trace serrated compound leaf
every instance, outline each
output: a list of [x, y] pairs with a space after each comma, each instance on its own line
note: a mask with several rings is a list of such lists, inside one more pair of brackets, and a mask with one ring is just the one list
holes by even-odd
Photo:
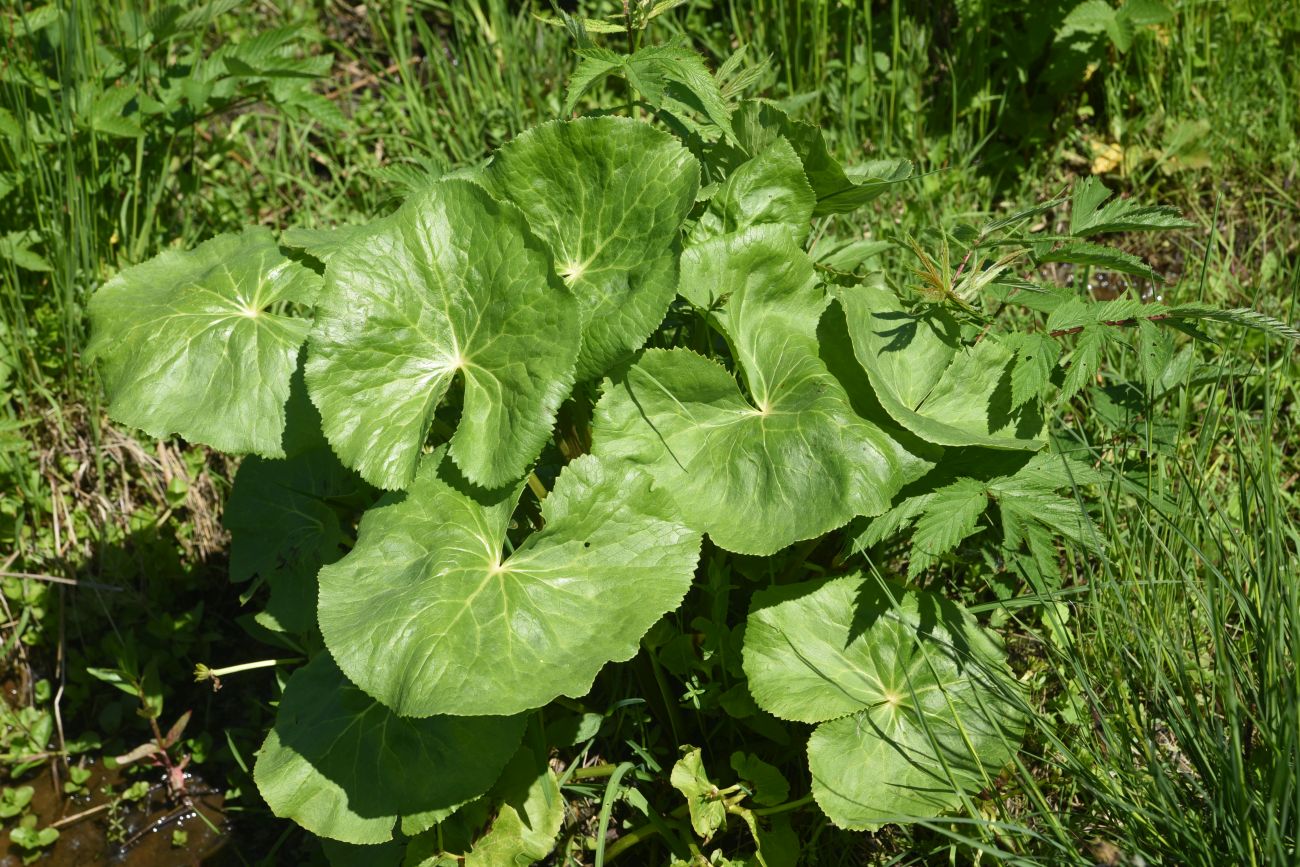
[[1087, 242], [1074, 242], [1062, 245], [1038, 257], [1039, 262], [1056, 262], [1080, 265], [1137, 276], [1158, 283], [1164, 282], [1162, 277], [1138, 256], [1124, 251], [1098, 244]]
[[1222, 309], [1199, 303], [1189, 303], [1167, 308], [1168, 317], [1175, 323], [1198, 319], [1219, 321], [1242, 327], [1254, 329], [1300, 345], [1300, 330], [1295, 326], [1248, 308]]
[[923, 510], [916, 521], [908, 570], [909, 578], [915, 578], [942, 556], [955, 548], [961, 542], [976, 532], [978, 520], [988, 507], [989, 498], [982, 483], [972, 479], [961, 479], [956, 482], [938, 489], [926, 498]]
[[572, 114], [582, 96], [593, 86], [608, 75], [619, 72], [623, 66], [625, 57], [607, 49], [591, 46], [574, 50], [580, 59], [569, 77], [566, 100], [561, 113], [566, 117]]
[[1041, 409], [1036, 402], [1014, 410], [1009, 373], [1013, 358], [1011, 351], [994, 340], [983, 340], [970, 347], [963, 343], [957, 321], [944, 311], [930, 310], [914, 313], [905, 310], [893, 292], [881, 286], [865, 285], [841, 290], [837, 296], [844, 310], [855, 354], [884, 408], [897, 422], [924, 439], [943, 446], [979, 446], [1007, 449], [1037, 449], [1043, 446]]
[[644, 47], [630, 55], [621, 55], [607, 49], [592, 47], [579, 48], [577, 52], [581, 59], [570, 78], [563, 114], [567, 116], [572, 113], [582, 95], [597, 82], [611, 74], [621, 75], [648, 103], [657, 108], [662, 107], [670, 83], [678, 85], [682, 91], [678, 96], [694, 108], [701, 110], [725, 137], [732, 137], [730, 112], [715, 78], [708, 70], [699, 54], [690, 48], [671, 43]]
[[[1036, 526], [1050, 531], [1049, 539], [1058, 537], [1069, 540], [1090, 550], [1097, 551], [1099, 536], [1090, 516], [1080, 504], [1073, 490], [1079, 486], [1104, 483], [1109, 477], [1087, 464], [1060, 454], [1042, 453], [1035, 456], [1014, 474], [993, 479], [987, 483], [987, 493], [998, 501], [1004, 532], [1004, 543], [1010, 547], [1018, 546], [1022, 528], [1031, 533]], [[1061, 489], [1068, 489], [1064, 496], [1055, 493]]]
[[[713, 124], [728, 138], [733, 137], [731, 114], [716, 80], [706, 67], [699, 53], [683, 45], [669, 43], [645, 47], [635, 52], [627, 62], [634, 77], [656, 77], [675, 83], [685, 90]], [[652, 102], [658, 104], [659, 100], [650, 95]]]
[[314, 834], [352, 844], [377, 844], [390, 840], [401, 815], [458, 805], [490, 790], [520, 743], [524, 725], [523, 717], [431, 717], [413, 720], [400, 717], [349, 683], [326, 652], [292, 674], [281, 700], [275, 725], [259, 752], [253, 779], [275, 815], [290, 818]]
[[159, 437], [174, 433], [226, 452], [281, 457], [286, 403], [300, 347], [312, 324], [293, 310], [312, 305], [321, 286], [318, 276], [282, 255], [270, 231], [255, 227], [238, 234], [220, 235], [187, 252], [169, 251], [118, 274], [98, 290], [88, 305], [93, 331], [87, 354], [99, 360], [113, 419]]
[[345, 530], [352, 517], [372, 501], [376, 493], [370, 485], [340, 463], [321, 434], [318, 413], [307, 399], [301, 378], [295, 377], [284, 437], [285, 459], [246, 458], [239, 466], [223, 516], [223, 524], [231, 533], [229, 577], [236, 583], [260, 576], [271, 589], [262, 623], [271, 628], [302, 634], [316, 627], [317, 573], [321, 567], [342, 557], [348, 536]]
[[1088, 177], [1077, 184], [1071, 200], [1070, 234], [1080, 237], [1112, 232], [1135, 231], [1194, 227], [1195, 224], [1181, 217], [1177, 209], [1167, 206], [1142, 205], [1132, 199], [1118, 198], [1110, 201], [1112, 193], [1098, 177]]
[[697, 835], [707, 841], [726, 823], [727, 810], [717, 786], [710, 781], [703, 766], [702, 754], [700, 748], [688, 747], [681, 758], [674, 764], [670, 776], [670, 783], [686, 798], [692, 827]]
[[789, 237], [759, 226], [739, 235], [743, 243], [728, 242], [723, 250], [727, 285], [736, 287], [718, 317], [749, 390], [747, 398], [727, 369], [686, 349], [651, 350], [608, 387], [595, 412], [594, 453], [631, 462], [649, 471], [661, 488], [671, 492], [687, 524], [708, 534], [718, 546], [740, 553], [765, 555], [843, 525], [856, 515], [881, 513], [902, 484], [922, 474], [927, 464], [876, 425], [857, 415], [838, 380], [830, 374], [819, 354], [816, 329], [827, 300], [816, 284], [810, 260]]
[[911, 175], [911, 164], [907, 161], [875, 161], [847, 171], [830, 155], [821, 131], [810, 124], [792, 120], [782, 111], [771, 104], [755, 101], [746, 101], [737, 109], [732, 119], [735, 134], [742, 150], [751, 157], [759, 154], [779, 138], [787, 139], [802, 162], [807, 179], [816, 196], [814, 216], [850, 212], [870, 202]]
[[1062, 401], [1068, 400], [1092, 380], [1100, 366], [1102, 350], [1112, 337], [1105, 325], [1090, 325], [1083, 328], [1079, 335], [1074, 349], [1070, 356], [1070, 363], [1063, 382], [1060, 397]]
[[1129, 295], [1103, 302], [1086, 302], [1076, 296], [1067, 299], [1051, 312], [1045, 326], [1049, 332], [1057, 334], [1077, 331], [1099, 324], [1116, 326], [1130, 324], [1135, 320], [1168, 314], [1168, 308], [1156, 303], [1148, 304]]
[[366, 513], [356, 546], [347, 557], [321, 571], [320, 624], [326, 643], [344, 671], [365, 690], [402, 715], [457, 714], [509, 714], [544, 705], [559, 695], [582, 696], [604, 663], [629, 659], [636, 653], [640, 639], [657, 619], [680, 603], [691, 583], [701, 538], [677, 522], [666, 494], [650, 491], [650, 479], [631, 466], [614, 466], [589, 456], [570, 462], [541, 506], [545, 526], [504, 558], [502, 547], [519, 488], [489, 495], [470, 491], [435, 454], [426, 461], [404, 500]]
[[306, 369], [309, 393], [322, 415], [324, 432], [340, 458], [374, 485], [394, 490], [412, 481], [435, 410], [457, 375], [464, 392], [460, 421], [449, 447], [453, 460], [474, 484], [493, 488], [523, 476], [549, 436], [558, 407], [568, 393], [579, 344], [576, 301], [553, 273], [549, 249], [534, 235], [517, 207], [495, 201], [475, 183], [454, 179], [441, 181], [330, 254]]
[[802, 165], [789, 142], [783, 138], [777, 138], [757, 155], [735, 168], [714, 196], [690, 233], [690, 243], [694, 245], [718, 236], [736, 232], [758, 225], [782, 225], [800, 244], [807, 236], [816, 198], [804, 175]]
[[680, 225], [694, 202], [699, 182], [699, 165], [689, 152], [669, 135], [643, 123], [624, 118], [603, 117], [545, 124], [526, 132], [497, 151], [485, 177], [494, 194], [521, 207], [534, 231], [553, 248], [556, 269], [577, 298], [583, 341], [576, 371], [580, 380], [599, 376], [616, 361], [639, 348], [662, 320], [677, 287], [677, 247]]
[[757, 704], [782, 718], [821, 723], [809, 740], [809, 764], [816, 801], [837, 826], [852, 829], [876, 829], [882, 825], [934, 816], [961, 805], [962, 794], [985, 788], [1015, 753], [1024, 728], [1022, 692], [993, 639], [963, 609], [931, 593], [856, 575], [826, 581], [781, 587], [756, 594], [746, 628], [743, 666]]
[[1061, 345], [1049, 335], [1037, 332], [1016, 332], [1004, 338], [1004, 342], [1015, 354], [1015, 361], [1011, 373], [1011, 405], [1013, 409], [1021, 407], [1039, 397], [1047, 384], [1060, 359]]

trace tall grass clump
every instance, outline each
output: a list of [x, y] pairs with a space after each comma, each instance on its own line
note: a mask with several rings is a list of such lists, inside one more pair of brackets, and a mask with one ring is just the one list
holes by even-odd
[[[1045, 705], [1058, 713], [1037, 716], [1044, 750], [1042, 772], [1052, 779], [1049, 813], [1037, 818], [1091, 844], [1091, 856], [1105, 864], [1276, 865], [1295, 863], [1300, 832], [1300, 672], [1295, 651], [1300, 644], [1300, 546], [1293, 439], [1297, 389], [1294, 347], [1236, 344], [1163, 398], [1182, 426], [1158, 431], [1141, 405], [1126, 420], [1147, 433], [1130, 442], [1103, 432], [1081, 414], [1067, 429], [1091, 452], [1120, 451], [1129, 468], [1116, 474], [1098, 515], [1106, 556], [1070, 563], [1072, 593], [1059, 597], [1043, 611], [1041, 645], [1055, 678]], [[1244, 367], [1230, 359], [1253, 356], [1256, 363]], [[1117, 359], [1116, 382], [1123, 379], [1124, 360]]]

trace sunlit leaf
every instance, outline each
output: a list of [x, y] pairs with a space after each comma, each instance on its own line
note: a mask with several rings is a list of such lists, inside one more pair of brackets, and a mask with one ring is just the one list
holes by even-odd
[[583, 343], [578, 361], [579, 379], [601, 375], [611, 364], [639, 348], [662, 320], [677, 286], [676, 247], [680, 225], [693, 203], [699, 181], [699, 166], [690, 153], [670, 136], [646, 124], [622, 118], [604, 117], [546, 124], [522, 134], [497, 152], [485, 178], [496, 195], [521, 207], [534, 231], [552, 247], [557, 272], [576, 296]]
[[756, 594], [745, 633], [744, 666], [752, 694], [761, 707], [783, 718], [820, 724], [809, 741], [809, 762], [815, 799], [833, 822], [844, 828], [874, 830], [885, 824], [934, 816], [961, 806], [963, 796], [987, 787], [1016, 752], [1023, 731], [1022, 694], [994, 640], [960, 607], [928, 592], [854, 575], [832, 580], [780, 587]]
[[928, 441], [947, 446], [977, 445], [996, 448], [1037, 449], [1045, 443], [1038, 438], [1043, 426], [1037, 402], [1013, 409], [1010, 375], [1013, 353], [994, 339], [966, 345], [958, 322], [943, 309], [927, 308], [915, 313], [905, 309], [892, 291], [879, 286], [865, 285], [840, 290], [838, 297], [844, 309], [856, 357], [866, 372], [880, 402], [897, 422]]
[[552, 272], [550, 251], [531, 231], [517, 208], [494, 201], [481, 187], [461, 179], [440, 182], [364, 233], [352, 234], [329, 258], [306, 370], [311, 398], [321, 412], [325, 434], [341, 459], [378, 487], [401, 488], [411, 481], [435, 411], [455, 378], [463, 384], [463, 410], [449, 448], [452, 458], [474, 484], [497, 486], [523, 476], [550, 433], [556, 410], [571, 386], [578, 346], [577, 303]]
[[692, 827], [696, 834], [707, 841], [726, 823], [727, 811], [716, 785], [710, 781], [704, 768], [700, 748], [688, 748], [682, 757], [673, 766], [670, 777], [671, 784], [686, 798]]
[[99, 360], [113, 419], [159, 437], [174, 433], [228, 452], [282, 457], [281, 435], [285, 422], [285, 407], [300, 347], [312, 323], [293, 314], [314, 302], [321, 282], [312, 272], [281, 254], [269, 230], [258, 228], [216, 237], [188, 252], [168, 251], [109, 280], [91, 299], [89, 310], [93, 328], [88, 353]]
[[876, 161], [846, 170], [830, 155], [820, 129], [806, 123], [791, 120], [785, 113], [771, 104], [755, 101], [745, 101], [734, 115], [732, 121], [739, 145], [748, 156], [757, 156], [781, 136], [789, 141], [803, 164], [805, 173], [817, 199], [814, 216], [850, 212], [870, 202], [911, 175], [911, 164], [907, 161]]
[[[1088, 177], [1077, 183], [1071, 200], [1070, 233], [1078, 237], [1086, 237], [1100, 233], [1194, 227], [1195, 224], [1182, 218], [1177, 209], [1167, 206], [1142, 205], [1133, 199], [1121, 198], [1111, 199], [1112, 193], [1098, 177]], [[1102, 0], [1090, 0], [1090, 2], [1106, 5]]]
[[690, 583], [699, 550], [699, 537], [677, 522], [666, 494], [650, 490], [650, 479], [635, 469], [584, 457], [569, 463], [541, 508], [545, 526], [507, 556], [502, 547], [519, 488], [489, 494], [469, 489], [436, 454], [427, 459], [405, 498], [366, 513], [354, 551], [322, 572], [319, 620], [325, 639], [342, 669], [362, 688], [402, 715], [459, 714], [508, 714], [543, 705], [559, 695], [582, 696], [603, 664], [635, 655], [640, 638], [659, 617], [679, 604]]
[[694, 245], [724, 234], [737, 232], [758, 225], [783, 225], [797, 241], [802, 242], [808, 233], [816, 198], [804, 175], [802, 165], [788, 141], [779, 137], [753, 158], [734, 169], [717, 193], [709, 201], [707, 209], [691, 231], [690, 240]]
[[718, 546], [741, 553], [769, 554], [793, 542], [826, 533], [857, 515], [879, 514], [902, 484], [924, 471], [925, 463], [876, 425], [857, 415], [842, 387], [820, 359], [816, 328], [827, 299], [816, 284], [810, 259], [788, 237], [757, 226], [727, 245], [721, 270], [727, 286], [736, 286], [717, 320], [731, 344], [747, 394], [723, 366], [685, 349], [646, 351], [638, 363], [610, 384], [595, 413], [594, 452], [644, 467], [675, 500], [688, 525], [708, 533]]

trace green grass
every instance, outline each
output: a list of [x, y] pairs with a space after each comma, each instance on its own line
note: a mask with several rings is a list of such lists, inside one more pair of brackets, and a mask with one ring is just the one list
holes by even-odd
[[[233, 619], [236, 593], [223, 573], [213, 524], [226, 469], [193, 450], [182, 471], [104, 433], [95, 373], [82, 357], [87, 296], [107, 276], [158, 251], [241, 225], [347, 224], [390, 208], [419, 179], [476, 162], [520, 130], [558, 114], [573, 59], [565, 32], [536, 18], [551, 6], [494, 0], [344, 4], [302, 2], [234, 9], [116, 63], [102, 48], [132, 45], [134, 20], [107, 0], [61, 5], [67, 37], [53, 43], [30, 3], [0, 11], [6, 49], [0, 72], [0, 337], [0, 571], [39, 572], [127, 587], [126, 605], [9, 578], [3, 588], [16, 620], [0, 638], [22, 638], [30, 657], [60, 661], [71, 686], [62, 710], [69, 737], [91, 728], [126, 741], [139, 735], [129, 719], [104, 726], [115, 698], [95, 692], [76, 666], [105, 665], [116, 650], [92, 630], [105, 614], [127, 633], [202, 603]], [[1300, 829], [1300, 675], [1294, 649], [1300, 645], [1300, 360], [1279, 343], [1227, 333], [1223, 347], [1202, 352], [1210, 372], [1158, 401], [1177, 423], [1159, 428], [1142, 409], [1078, 403], [1059, 423], [1060, 436], [1082, 450], [1127, 463], [1097, 506], [1104, 557], [1069, 556], [1060, 588], [1021, 579], [1017, 604], [1002, 606], [987, 592], [988, 567], [949, 565], [942, 574], [1000, 621], [1037, 702], [1034, 729], [1020, 764], [980, 803], [978, 816], [870, 838], [807, 827], [814, 864], [968, 862], [978, 850], [1013, 863], [1294, 864]], [[1092, 74], [1049, 85], [1052, 16], [1073, 5], [984, 0], [947, 4], [813, 0], [699, 0], [656, 20], [651, 38], [686, 37], [717, 67], [741, 45], [740, 82], [823, 127], [840, 158], [910, 157], [924, 176], [862, 214], [827, 222], [819, 232], [844, 238], [955, 225], [1056, 192], [1090, 168], [1098, 143], [1118, 143], [1126, 158], [1107, 179], [1184, 211], [1202, 226], [1148, 252], [1180, 282], [1160, 289], [1169, 299], [1251, 306], [1294, 323], [1300, 284], [1300, 63], [1300, 6], [1268, 3], [1172, 2], [1173, 20], [1138, 33], [1129, 51], [1102, 50]], [[157, 92], [167, 67], [286, 24], [300, 25], [294, 56], [334, 55], [328, 74], [310, 85], [324, 103], [306, 103], [253, 81], [218, 110], [141, 118], [141, 137], [93, 121], [93, 94], [133, 83]], [[263, 824], [241, 846], [250, 862], [267, 853], [280, 828], [267, 822], [238, 763], [257, 745], [256, 726], [211, 716], [215, 770], [247, 793], [233, 803]], [[237, 653], [240, 640], [180, 624], [196, 654]], [[1104, 371], [1112, 385], [1130, 379], [1135, 360], [1117, 352]], [[179, 702], [192, 700], [181, 664], [164, 684]], [[632, 686], [657, 695], [663, 682], [651, 671], [628, 673]], [[141, 646], [161, 654], [175, 636], [163, 632]], [[589, 2], [583, 14], [610, 14], [619, 4]], [[590, 103], [619, 104], [621, 92], [597, 93]], [[644, 744], [641, 724], [628, 723], [625, 739]], [[585, 786], [598, 806], [604, 786]]]

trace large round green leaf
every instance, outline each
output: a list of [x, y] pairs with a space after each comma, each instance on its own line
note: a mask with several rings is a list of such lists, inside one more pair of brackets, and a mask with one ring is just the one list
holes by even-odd
[[104, 284], [90, 301], [89, 310], [93, 328], [87, 354], [100, 360], [112, 419], [160, 437], [173, 433], [227, 452], [282, 457], [281, 436], [285, 421], [285, 406], [300, 347], [311, 326], [309, 320], [294, 316], [294, 305], [311, 306], [321, 285], [315, 274], [281, 254], [270, 231], [254, 227], [239, 234], [220, 235], [187, 252], [167, 251], [140, 265], [125, 270]]
[[356, 547], [345, 559], [321, 571], [320, 623], [326, 642], [344, 671], [365, 690], [403, 715], [456, 714], [508, 714], [543, 705], [559, 695], [582, 696], [605, 662], [626, 660], [635, 654], [641, 637], [658, 618], [679, 604], [689, 586], [699, 551], [700, 537], [679, 524], [667, 496], [651, 490], [650, 479], [632, 467], [610, 465], [588, 456], [569, 463], [541, 507], [545, 526], [505, 558], [502, 547], [519, 489], [494, 494], [472, 493], [436, 455], [427, 459], [404, 501], [366, 513]]
[[522, 477], [549, 435], [557, 408], [570, 390], [579, 342], [576, 301], [553, 273], [549, 249], [533, 235], [517, 208], [494, 201], [482, 188], [465, 180], [439, 182], [368, 231], [350, 237], [329, 255], [307, 367], [308, 388], [322, 415], [325, 434], [343, 461], [381, 488], [401, 488], [411, 481], [436, 408], [455, 376], [463, 383], [463, 410], [450, 446], [451, 457], [474, 484], [496, 486]]
[[617, 360], [640, 347], [662, 320], [677, 287], [676, 246], [680, 225], [694, 202], [699, 182], [699, 164], [673, 137], [642, 122], [623, 118], [603, 117], [545, 124], [524, 133], [497, 151], [486, 177], [494, 194], [521, 207], [535, 231], [554, 249], [556, 268], [580, 303], [583, 342], [577, 370], [580, 380], [598, 376]]
[[821, 723], [809, 741], [809, 763], [816, 801], [838, 826], [853, 829], [875, 829], [885, 824], [931, 817], [960, 806], [964, 795], [986, 787], [1015, 753], [1024, 730], [1022, 693], [995, 641], [962, 608], [934, 594], [855, 575], [827, 581], [780, 587], [756, 594], [745, 631], [743, 663], [752, 695], [759, 706], [781, 718]]
[[1046, 441], [1038, 437], [1043, 427], [1039, 402], [1032, 401], [1013, 411], [1010, 370], [1014, 354], [992, 338], [969, 345], [963, 343], [960, 326], [951, 315], [936, 308], [915, 313], [905, 310], [893, 292], [881, 286], [865, 285], [841, 290], [838, 297], [845, 313], [855, 355], [866, 372], [881, 403], [897, 422], [928, 441], [947, 446], [978, 446], [1009, 449], [1039, 449]]
[[315, 834], [353, 844], [375, 844], [389, 840], [400, 816], [451, 808], [486, 792], [494, 783], [520, 743], [524, 725], [523, 717], [431, 717], [417, 720], [401, 718], [347, 681], [328, 654], [323, 653], [293, 674], [285, 688], [274, 725], [258, 755], [253, 778], [275, 815], [293, 820]]
[[859, 515], [880, 514], [903, 484], [920, 475], [928, 464], [853, 410], [844, 390], [819, 357], [816, 328], [827, 299], [816, 284], [811, 261], [779, 227], [762, 226], [717, 239], [717, 258], [709, 264], [721, 297], [729, 298], [717, 318], [731, 344], [749, 393], [746, 397], [731, 374], [719, 364], [685, 349], [646, 351], [639, 362], [610, 384], [595, 412], [594, 453], [643, 466], [673, 496], [688, 525], [708, 533], [717, 545], [738, 553], [768, 555], [793, 542], [821, 535]]

